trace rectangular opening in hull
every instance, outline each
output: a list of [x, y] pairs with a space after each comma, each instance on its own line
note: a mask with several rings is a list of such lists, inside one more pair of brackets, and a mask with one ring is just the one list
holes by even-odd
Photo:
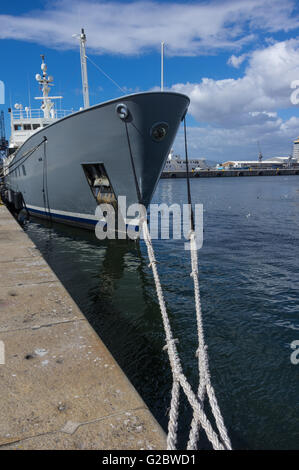
[[83, 169], [92, 193], [96, 200], [98, 204], [106, 203], [111, 204], [116, 208], [117, 204], [116, 197], [109, 178], [105, 168], [104, 164], [82, 164]]

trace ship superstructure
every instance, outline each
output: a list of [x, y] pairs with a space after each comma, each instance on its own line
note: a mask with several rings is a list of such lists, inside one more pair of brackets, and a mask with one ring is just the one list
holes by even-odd
[[299, 136], [298, 138], [294, 140], [293, 145], [293, 152], [292, 156], [295, 161], [299, 163]]
[[67, 110], [57, 109], [54, 104], [54, 100], [61, 100], [63, 96], [49, 96], [50, 88], [53, 84], [54, 79], [53, 76], [47, 74], [47, 67], [44, 56], [42, 54], [41, 73], [36, 74], [35, 79], [39, 84], [43, 95], [34, 99], [43, 101], [39, 109], [32, 109], [30, 105], [24, 108], [21, 103], [17, 103], [14, 105], [14, 109], [9, 108], [11, 127], [11, 134], [9, 142], [9, 153], [11, 154], [17, 150], [27, 139], [37, 131], [53, 123], [59, 119], [71, 113], [71, 110]]

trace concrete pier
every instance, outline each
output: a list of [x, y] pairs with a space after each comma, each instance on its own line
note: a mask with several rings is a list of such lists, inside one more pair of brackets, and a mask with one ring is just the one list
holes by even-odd
[[[232, 177], [255, 176], [280, 176], [295, 175], [299, 175], [299, 168], [286, 169], [285, 168], [269, 169], [242, 169], [220, 170], [213, 169], [209, 170], [205, 170], [191, 171], [189, 173], [190, 178], [201, 178], [224, 177]], [[183, 171], [168, 171], [162, 173], [161, 177], [162, 179], [173, 178], [187, 178], [187, 173]]]
[[5, 357], [0, 358], [0, 450], [6, 449], [166, 449], [165, 434], [125, 375], [34, 245], [6, 208], [0, 205], [0, 341], [5, 350]]

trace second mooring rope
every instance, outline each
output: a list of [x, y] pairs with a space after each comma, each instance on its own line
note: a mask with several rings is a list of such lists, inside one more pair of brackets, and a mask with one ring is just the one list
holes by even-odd
[[[217, 401], [214, 390], [211, 384], [206, 347], [204, 340], [198, 279], [196, 239], [194, 231], [191, 232], [190, 240], [191, 246], [191, 260], [192, 270], [191, 275], [194, 281], [195, 299], [198, 333], [199, 346], [197, 352], [200, 377], [200, 381], [197, 396], [193, 391], [188, 381], [183, 372], [180, 359], [177, 350], [166, 308], [162, 289], [156, 264], [157, 264], [149, 231], [146, 219], [143, 219], [142, 224], [144, 238], [147, 248], [150, 265], [152, 269], [166, 336], [166, 346], [172, 371], [173, 381], [167, 440], [167, 450], [176, 450], [177, 437], [178, 419], [179, 399], [180, 389], [183, 390], [193, 410], [193, 418], [187, 448], [191, 450], [197, 448], [199, 429], [203, 428], [214, 449], [219, 450], [231, 450], [231, 445]], [[215, 432], [204, 410], [204, 401], [205, 396], [207, 394], [218, 432]]]

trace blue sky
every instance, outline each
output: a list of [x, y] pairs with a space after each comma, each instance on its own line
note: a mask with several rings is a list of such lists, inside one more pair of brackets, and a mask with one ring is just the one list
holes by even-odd
[[[45, 54], [49, 73], [54, 76], [53, 94], [63, 94], [63, 109], [79, 108], [82, 104], [80, 65], [78, 42], [71, 36], [84, 26], [87, 36], [87, 55], [129, 93], [153, 89], [160, 86], [160, 42], [165, 40], [165, 85], [168, 89], [189, 94], [191, 101], [188, 123], [189, 148], [191, 157], [205, 157], [219, 162], [231, 159], [256, 159], [258, 150], [257, 145], [258, 140], [265, 157], [291, 154], [292, 140], [299, 135], [299, 109], [290, 100], [292, 82], [299, 79], [299, 8], [295, 1], [262, 0], [192, 1], [106, 1], [94, 0], [18, 1], [9, 2], [2, 0], [0, 16], [0, 41], [1, 59], [0, 78], [6, 85], [6, 104], [0, 108], [6, 110], [11, 103], [21, 102], [25, 107], [28, 103], [28, 87], [30, 91], [32, 105], [37, 108], [39, 103], [32, 98], [40, 94], [34, 76], [40, 72], [40, 54]], [[90, 91], [92, 104], [120, 96], [120, 91], [89, 62], [88, 67]], [[177, 153], [183, 153], [183, 135], [180, 131], [173, 147]]]

